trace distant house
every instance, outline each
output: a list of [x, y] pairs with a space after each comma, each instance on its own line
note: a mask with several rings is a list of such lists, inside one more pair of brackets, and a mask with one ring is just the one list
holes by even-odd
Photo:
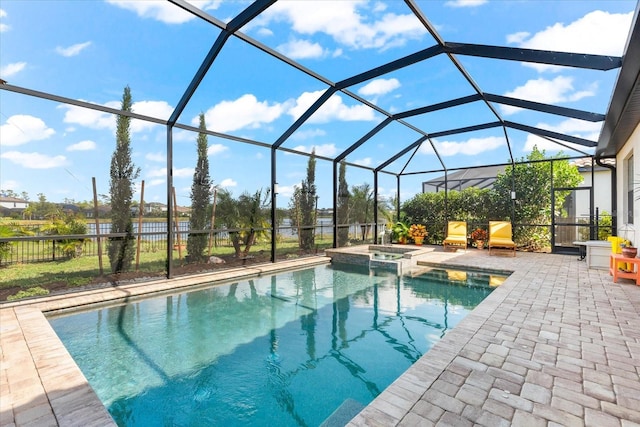
[[[108, 217], [111, 211], [111, 209], [110, 205], [101, 205], [99, 206], [98, 207], [98, 212], [99, 218], [104, 218]], [[83, 212], [86, 218], [95, 218], [95, 211], [94, 207], [89, 209], [85, 209], [84, 212]]]
[[[583, 179], [583, 183], [578, 187], [591, 188], [593, 193], [594, 207], [601, 216], [605, 211], [609, 214], [613, 214], [611, 191], [611, 169], [594, 164], [592, 172], [592, 163], [590, 158], [572, 160], [572, 164], [577, 167]], [[574, 192], [575, 200], [575, 210], [568, 214], [578, 218], [589, 219], [590, 192], [579, 190]], [[604, 164], [615, 167], [615, 159], [603, 159]]]
[[0, 206], [4, 208], [11, 209], [23, 210], [28, 207], [30, 202], [26, 200], [13, 197], [0, 196]]
[[445, 191], [445, 186], [450, 190], [456, 190], [460, 191], [470, 187], [474, 187], [482, 189], [487, 188], [492, 188], [498, 173], [504, 171], [505, 166], [486, 166], [467, 169], [462, 170], [446, 174], [422, 183], [422, 193], [428, 193]]
[[161, 212], [167, 212], [168, 209], [166, 204], [164, 204], [157, 202], [151, 202], [149, 203], [145, 203], [144, 208], [144, 213], [147, 214]]
[[[593, 192], [594, 207], [601, 216], [605, 212], [612, 214], [611, 183], [611, 169], [597, 165], [592, 166], [591, 158], [582, 158], [571, 161], [572, 165], [578, 168], [584, 181], [579, 185], [565, 201], [566, 215], [577, 220], [583, 220], [588, 221], [590, 217], [590, 208], [591, 192]], [[473, 168], [457, 171], [444, 175], [422, 183], [422, 189], [423, 193], [443, 191], [447, 189], [460, 191], [469, 187], [484, 188], [492, 188], [498, 173], [504, 172], [504, 166], [486, 166]], [[604, 159], [603, 163], [615, 166], [615, 159]], [[589, 191], [580, 191], [584, 189]]]

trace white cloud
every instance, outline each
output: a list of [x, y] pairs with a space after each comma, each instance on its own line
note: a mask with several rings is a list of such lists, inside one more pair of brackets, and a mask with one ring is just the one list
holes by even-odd
[[278, 185], [278, 195], [284, 197], [289, 197], [293, 196], [296, 186], [296, 185], [291, 186], [283, 185]]
[[446, 2], [445, 1], [445, 6], [457, 8], [468, 7], [476, 7], [484, 4], [487, 3], [487, 0], [451, 0]]
[[5, 180], [0, 183], [0, 188], [8, 190], [12, 190], [16, 192], [21, 188], [21, 184], [16, 180]]
[[376, 96], [386, 94], [400, 87], [401, 85], [399, 81], [394, 78], [389, 79], [377, 79], [372, 81], [359, 89], [358, 93], [364, 96]]
[[[147, 0], [143, 1], [135, 0], [107, 0], [107, 2], [122, 8], [133, 11], [139, 16], [143, 18], [151, 18], [169, 24], [181, 24], [189, 21], [195, 17], [189, 13], [180, 8], [162, 0]], [[203, 10], [213, 10], [218, 8], [222, 0], [188, 0], [188, 2]]]
[[[622, 14], [609, 13], [604, 11], [596, 10], [569, 24], [557, 23], [542, 30], [532, 35], [528, 33], [520, 32], [507, 36], [507, 41], [524, 48], [591, 54], [622, 56], [632, 19], [633, 12]], [[542, 64], [525, 64], [541, 71], [556, 71], [561, 68]]]
[[78, 55], [81, 51], [88, 47], [92, 44], [89, 40], [87, 42], [75, 44], [68, 47], [59, 47], [61, 46], [56, 47], [56, 52], [65, 57], [70, 57]]
[[[245, 128], [259, 128], [264, 124], [272, 122], [281, 116], [288, 106], [287, 104], [274, 103], [270, 105], [267, 101], [259, 102], [255, 96], [250, 94], [246, 94], [235, 100], [231, 101], [223, 101], [211, 108], [205, 112], [205, 118], [208, 128], [220, 132], [226, 132], [233, 131]], [[199, 125], [199, 118], [195, 117], [192, 121], [193, 126]]]
[[1, 68], [0, 69], [0, 76], [6, 78], [10, 77], [18, 73], [24, 69], [28, 63], [24, 62], [18, 62], [16, 63], [11, 63], [6, 65]]
[[164, 101], [140, 101], [132, 103], [132, 111], [135, 113], [151, 117], [159, 118], [165, 120], [169, 119], [174, 109], [171, 105]]
[[[433, 140], [434, 144], [440, 155], [445, 157], [459, 155], [465, 155], [474, 156], [485, 152], [492, 151], [506, 144], [504, 137], [486, 137], [484, 138], [471, 138], [465, 141], [461, 142], [445, 141]], [[423, 154], [434, 154], [430, 144], [422, 144], [419, 152]]]
[[288, 42], [280, 45], [276, 49], [283, 54], [293, 59], [297, 59], [320, 58], [326, 55], [327, 53], [320, 44], [311, 42], [304, 40], [292, 40]]
[[[60, 105], [59, 108], [67, 109], [63, 118], [63, 122], [66, 123], [79, 125], [93, 129], [110, 129], [115, 130], [116, 124], [116, 119], [114, 115], [107, 113], [95, 110], [80, 107], [73, 105], [64, 105]], [[110, 101], [103, 105], [113, 108], [120, 109], [121, 103], [117, 101]]]
[[337, 152], [337, 149], [333, 143], [332, 144], [328, 144], [308, 146], [300, 145], [293, 148], [294, 150], [307, 153], [311, 153], [315, 148], [315, 153], [317, 156], [330, 157], [334, 156]]
[[366, 158], [354, 160], [354, 163], [363, 166], [370, 166], [372, 163], [372, 158], [370, 157], [366, 157]]
[[222, 180], [220, 184], [219, 185], [220, 187], [225, 188], [235, 187], [237, 186], [237, 182], [230, 178], [225, 178], [227, 179]]
[[[60, 105], [59, 108], [63, 108], [67, 110], [62, 121], [66, 123], [79, 125], [93, 129], [110, 129], [115, 131], [117, 120], [117, 116], [113, 114], [72, 105]], [[166, 119], [170, 116], [173, 109], [169, 104], [164, 101], [140, 101], [132, 103], [132, 110], [134, 113], [162, 119]], [[130, 132], [137, 133], [150, 130], [158, 126], [157, 124], [142, 120], [132, 119], [130, 123]], [[118, 110], [121, 109], [121, 101], [109, 101], [102, 105]]]
[[228, 147], [222, 144], [213, 144], [209, 146], [207, 150], [207, 154], [208, 156], [215, 155], [219, 154], [228, 150]]
[[146, 183], [147, 186], [157, 186], [165, 183], [166, 181], [166, 180], [162, 178], [157, 178], [159, 179], [153, 179]]
[[[189, 177], [193, 176], [194, 170], [195, 169], [187, 167], [188, 168], [173, 168], [173, 178], [180, 178]], [[155, 178], [158, 177], [165, 177], [167, 174], [167, 170], [164, 166], [163, 168], [152, 169], [147, 173], [147, 177]]]
[[289, 22], [295, 32], [305, 35], [312, 35], [318, 33], [327, 34], [338, 43], [353, 49], [386, 48], [405, 44], [408, 39], [420, 39], [427, 33], [424, 27], [412, 14], [398, 15], [391, 13], [385, 13], [379, 8], [374, 9], [376, 16], [372, 19], [366, 18], [358, 9], [371, 7], [366, 1], [324, 1], [279, 1], [265, 11], [259, 18], [259, 24], [266, 25], [270, 22], [283, 20]]
[[173, 171], [173, 177], [175, 178], [179, 178], [192, 177], [194, 173], [194, 168], [187, 167], [185, 168], [174, 168]]
[[530, 33], [525, 31], [521, 31], [523, 32], [512, 33], [514, 34], [507, 35], [507, 43], [512, 44], [520, 44], [524, 42], [526, 38], [530, 37]]
[[165, 153], [161, 152], [157, 152], [159, 153], [148, 153], [145, 155], [145, 159], [156, 162], [164, 162], [166, 161], [166, 157]]
[[302, 130], [296, 131], [291, 137], [291, 139], [296, 140], [304, 140], [312, 138], [319, 136], [322, 136], [326, 135], [326, 131], [319, 129], [315, 128], [317, 129], [312, 129]]
[[[195, 16], [168, 2], [161, 0], [147, 0], [143, 1], [135, 0], [108, 0], [106, 2], [127, 10], [133, 11], [139, 16], [143, 18], [151, 18], [169, 24], [181, 24], [189, 21], [195, 17]], [[211, 1], [190, 0], [189, 2], [204, 10], [209, 9], [215, 9], [220, 2], [219, 0]]]
[[191, 142], [196, 141], [198, 134], [194, 132], [186, 130], [179, 130], [175, 128], [174, 127], [172, 139], [175, 142], [183, 142], [187, 141]]
[[[375, 114], [373, 110], [365, 105], [358, 104], [351, 106], [343, 104], [341, 95], [333, 94], [309, 119], [306, 123], [326, 123], [333, 120], [346, 121], [371, 121], [375, 119]], [[297, 98], [294, 106], [286, 112], [296, 119], [301, 116], [319, 97], [325, 91], [318, 91], [314, 92], [306, 92]]]
[[65, 149], [68, 151], [86, 151], [95, 150], [96, 148], [96, 144], [94, 141], [88, 140], [84, 140], [74, 144], [70, 145]]
[[48, 127], [42, 119], [29, 115], [15, 115], [8, 118], [5, 124], [0, 127], [0, 146], [15, 146], [24, 144], [33, 141], [46, 139], [55, 134], [54, 130]]
[[61, 155], [55, 156], [50, 156], [36, 152], [28, 153], [14, 151], [10, 151], [1, 154], [0, 157], [8, 160], [23, 167], [31, 169], [47, 169], [65, 166], [68, 164], [66, 157]]
[[[565, 102], [573, 102], [596, 94], [597, 87], [595, 83], [590, 87], [580, 91], [576, 91], [573, 86], [573, 77], [558, 76], [552, 80], [541, 78], [527, 81], [524, 85], [518, 87], [512, 91], [505, 93], [506, 96], [539, 102], [543, 103], [554, 104]], [[517, 107], [502, 105], [500, 107], [502, 112], [507, 115], [520, 111]]]
[[259, 29], [257, 31], [260, 36], [267, 37], [273, 36], [275, 34], [270, 29], [263, 27]]
[[[2, 23], [0, 23], [0, 33], [2, 32], [6, 32], [10, 30], [10, 26], [6, 24]], [[3, 18], [7, 16], [6, 10], [0, 9], [0, 18]]]

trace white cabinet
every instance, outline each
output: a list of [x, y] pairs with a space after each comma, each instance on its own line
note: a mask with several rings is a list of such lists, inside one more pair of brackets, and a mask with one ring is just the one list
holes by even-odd
[[612, 251], [612, 244], [608, 241], [593, 240], [591, 241], [586, 241], [586, 260], [588, 268], [595, 269], [608, 270], [609, 268], [610, 255]]

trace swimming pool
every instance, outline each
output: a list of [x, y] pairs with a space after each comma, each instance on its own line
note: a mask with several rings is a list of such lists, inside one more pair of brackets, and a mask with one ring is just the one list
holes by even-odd
[[319, 426], [339, 407], [355, 411], [371, 401], [490, 293], [492, 276], [486, 274], [432, 270], [418, 277], [399, 277], [394, 274], [357, 267], [332, 265], [282, 273], [186, 293], [159, 297], [107, 308], [50, 318], [51, 324], [118, 425], [210, 425]]

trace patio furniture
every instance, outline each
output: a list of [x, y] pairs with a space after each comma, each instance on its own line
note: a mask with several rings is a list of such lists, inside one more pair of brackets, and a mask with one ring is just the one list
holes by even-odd
[[508, 221], [489, 221], [489, 241], [488, 245], [489, 249], [489, 255], [492, 255], [492, 249], [508, 249], [513, 251], [513, 256], [516, 256], [516, 247], [515, 243], [512, 239], [512, 224]]
[[[618, 278], [635, 279], [636, 285], [640, 285], [640, 277], [639, 270], [640, 258], [631, 258], [625, 257], [621, 254], [611, 253], [609, 267], [609, 272], [613, 277], [613, 282], [616, 283]], [[620, 266], [622, 264], [626, 265], [628, 270], [623, 270]]]
[[461, 247], [466, 250], [467, 246], [467, 223], [464, 221], [449, 221], [447, 229], [447, 236], [443, 242], [443, 247], [446, 251], [448, 246], [452, 246], [456, 248]]

